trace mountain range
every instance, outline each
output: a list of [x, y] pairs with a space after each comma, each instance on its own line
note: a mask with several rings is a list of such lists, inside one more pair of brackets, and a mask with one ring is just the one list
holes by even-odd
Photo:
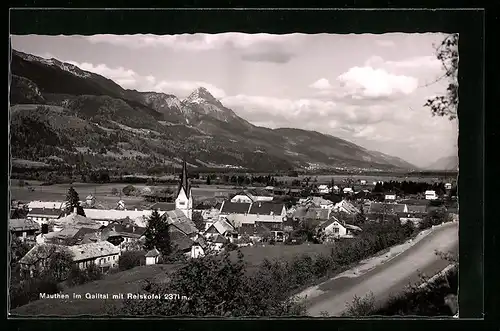
[[429, 165], [425, 168], [426, 170], [435, 171], [456, 171], [458, 170], [459, 162], [458, 156], [454, 155], [456, 156], [449, 156], [440, 158]]
[[11, 157], [35, 161], [85, 166], [130, 169], [164, 169], [167, 165], [177, 166], [184, 158], [191, 166], [220, 168], [227, 167], [262, 171], [322, 168], [373, 169], [387, 170], [416, 169], [413, 165], [399, 158], [366, 149], [353, 143], [333, 136], [312, 131], [290, 128], [272, 129], [253, 125], [225, 106], [203, 87], [198, 88], [183, 100], [171, 94], [130, 90], [125, 89], [110, 79], [55, 59], [47, 59], [13, 50], [11, 58], [10, 112]]

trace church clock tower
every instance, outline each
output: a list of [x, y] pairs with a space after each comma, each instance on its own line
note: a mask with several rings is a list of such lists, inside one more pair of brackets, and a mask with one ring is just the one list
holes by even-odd
[[187, 165], [186, 161], [183, 161], [183, 165], [182, 170], [178, 192], [175, 202], [176, 209], [180, 210], [185, 214], [187, 218], [192, 219], [192, 207], [193, 203], [191, 191], [191, 188], [189, 184], [187, 172]]

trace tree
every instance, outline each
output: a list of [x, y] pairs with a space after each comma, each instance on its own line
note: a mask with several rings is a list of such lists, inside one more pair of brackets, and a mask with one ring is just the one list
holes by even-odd
[[66, 198], [66, 203], [65, 210], [66, 214], [68, 214], [72, 213], [75, 209], [76, 207], [77, 213], [78, 215], [85, 216], [85, 213], [83, 209], [80, 205], [80, 199], [78, 194], [75, 189], [71, 186], [68, 191]]
[[127, 196], [132, 195], [136, 190], [136, 188], [132, 185], [128, 185], [126, 186], [122, 189], [122, 192]]
[[161, 217], [157, 210], [154, 210], [151, 215], [148, 221], [148, 225], [145, 232], [145, 238], [144, 247], [146, 250], [150, 250], [156, 248], [164, 257], [168, 256], [171, 252], [170, 238], [168, 229], [168, 225], [166, 221], [163, 217]]
[[205, 222], [201, 213], [202, 212], [196, 211], [192, 213], [192, 220], [194, 223], [197, 229], [201, 232], [205, 231]]
[[119, 194], [118, 189], [114, 187], [113, 187], [111, 191], [112, 195], [116, 196], [117, 195]]
[[458, 97], [458, 83], [457, 79], [458, 75], [458, 63], [459, 59], [458, 50], [458, 41], [459, 35], [456, 33], [447, 36], [436, 49], [437, 53], [437, 59], [440, 60], [445, 71], [444, 75], [437, 79], [436, 82], [444, 78], [446, 78], [449, 82], [446, 93], [445, 95], [436, 96], [428, 100], [424, 105], [425, 107], [429, 107], [433, 115], [438, 116], [447, 116], [451, 120], [455, 119], [457, 115]]
[[209, 174], [206, 179], [206, 185], [211, 185], [211, 179]]
[[119, 269], [123, 271], [124, 270], [132, 269], [133, 268], [142, 264], [143, 264], [144, 256], [144, 251], [132, 250], [127, 250], [122, 253], [119, 260]]

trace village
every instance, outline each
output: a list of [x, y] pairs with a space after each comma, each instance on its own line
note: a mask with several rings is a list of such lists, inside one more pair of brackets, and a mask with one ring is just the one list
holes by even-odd
[[[163, 259], [161, 250], [154, 247], [144, 250], [149, 220], [156, 212], [167, 227], [170, 246], [186, 258], [197, 258], [206, 254], [215, 254], [245, 246], [286, 245], [299, 245], [309, 242], [330, 244], [340, 240], [352, 240], [362, 232], [364, 223], [395, 220], [403, 224], [410, 222], [416, 228], [432, 210], [444, 210], [450, 219], [457, 220], [456, 196], [451, 195], [453, 183], [443, 183], [444, 191], [439, 195], [433, 190], [426, 190], [421, 194], [401, 196], [393, 192], [373, 193], [382, 189], [383, 182], [373, 182], [372, 190], [321, 184], [310, 196], [285, 199], [272, 187], [245, 189], [205, 209], [195, 209], [186, 164], [184, 162], [175, 202], [158, 202], [143, 210], [128, 210], [121, 199], [115, 209], [95, 209], [95, 196], [90, 195], [68, 208], [68, 201], [30, 201], [25, 203], [13, 201], [9, 223], [11, 235], [30, 245], [31, 249], [18, 261], [21, 272], [32, 274], [44, 266], [44, 260], [39, 253], [66, 248], [72, 253], [73, 263], [83, 270], [91, 265], [97, 266], [102, 273], [118, 268], [121, 255], [127, 251], [141, 251], [143, 256], [141, 264], [150, 265], [160, 263]], [[365, 181], [361, 181], [357, 187], [367, 186]], [[25, 217], [19, 218], [24, 212]]]

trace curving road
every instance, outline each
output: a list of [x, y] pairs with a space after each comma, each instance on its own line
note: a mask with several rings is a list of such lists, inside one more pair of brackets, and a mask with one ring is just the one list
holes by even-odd
[[358, 277], [351, 278], [345, 277], [330, 280], [320, 285], [319, 290], [325, 292], [307, 302], [308, 315], [320, 317], [322, 312], [328, 312], [328, 316], [340, 316], [346, 308], [346, 304], [352, 302], [354, 296], [362, 297], [372, 292], [378, 302], [385, 300], [392, 294], [400, 293], [410, 283], [418, 282], [420, 273], [431, 276], [445, 268], [449, 263], [436, 255], [434, 251], [458, 251], [458, 223], [449, 223], [436, 229], [413, 246], [396, 257]]

